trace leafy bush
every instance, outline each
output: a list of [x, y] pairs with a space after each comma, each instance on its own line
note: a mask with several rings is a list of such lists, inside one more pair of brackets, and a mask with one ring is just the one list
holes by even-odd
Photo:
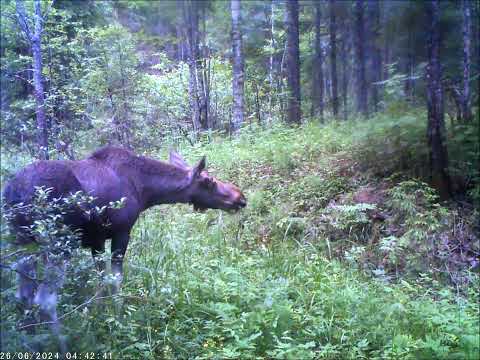
[[[2, 269], [2, 287], [9, 284], [2, 296], [1, 300], [7, 309], [2, 309], [2, 348], [4, 348], [3, 342], [7, 340], [3, 335], [8, 334], [12, 337], [10, 346], [17, 341], [26, 341], [21, 345], [35, 348], [35, 343], [45, 337], [48, 331], [39, 332], [32, 340], [25, 340], [14, 331], [16, 319], [15, 315], [16, 311], [10, 308], [16, 303], [12, 285], [14, 281], [13, 274], [18, 264], [26, 260], [34, 263], [35, 271], [34, 280], [37, 284], [47, 282], [63, 283], [64, 276], [69, 279], [66, 286], [71, 292], [62, 293], [62, 299], [68, 299], [66, 306], [78, 291], [77, 285], [71, 286], [78, 281], [97, 282], [91, 277], [84, 260], [75, 258], [79, 255], [80, 241], [79, 232], [66, 224], [65, 218], [74, 212], [79, 216], [102, 218], [102, 214], [108, 209], [122, 208], [124, 199], [116, 202], [112, 202], [107, 206], [98, 207], [94, 205], [95, 198], [80, 191], [62, 198], [52, 198], [50, 189], [38, 187], [30, 204], [21, 203], [2, 209], [2, 256], [1, 261]], [[35, 322], [40, 323], [38, 309], [36, 306], [20, 314], [20, 325], [28, 318], [28, 323], [37, 318]], [[22, 237], [31, 238], [31, 242], [17, 244], [15, 232], [21, 233]], [[29, 225], [13, 226], [19, 219], [23, 225], [26, 219]], [[63, 271], [56, 266], [64, 263], [69, 264]], [[4, 310], [10, 313], [4, 324]], [[18, 304], [18, 308], [23, 309], [23, 304]], [[55, 347], [54, 343], [49, 345]], [[61, 273], [66, 270], [65, 274]]]

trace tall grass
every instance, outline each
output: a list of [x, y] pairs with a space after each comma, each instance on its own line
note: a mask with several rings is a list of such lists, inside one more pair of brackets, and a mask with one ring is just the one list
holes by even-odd
[[[380, 116], [369, 122], [329, 123], [321, 125], [313, 121], [297, 128], [275, 125], [269, 129], [247, 128], [237, 137], [230, 139], [221, 138], [192, 147], [181, 144], [179, 150], [192, 163], [206, 154], [209, 170], [219, 177], [235, 182], [245, 191], [249, 204], [245, 210], [234, 215], [213, 210], [195, 214], [188, 205], [160, 206], [146, 212], [135, 226], [127, 254], [125, 279], [120, 295], [77, 307], [92, 297], [98, 283], [87, 251], [75, 259], [76, 264], [82, 271], [73, 273], [62, 294], [60, 313], [71, 313], [62, 320], [71, 351], [108, 351], [116, 359], [239, 359], [477, 359], [479, 349], [478, 279], [473, 276], [469, 286], [460, 293], [428, 272], [415, 276], [400, 276], [393, 280], [387, 276], [375, 276], [356, 258], [349, 262], [341, 255], [346, 248], [353, 250], [358, 244], [367, 250], [372, 234], [367, 207], [348, 203], [335, 205], [360, 185], [369, 184], [397, 172], [420, 175], [424, 170], [425, 152], [423, 114], [391, 118]], [[34, 343], [42, 343], [42, 350], [55, 350], [56, 346], [47, 329], [40, 329], [34, 337], [15, 331], [17, 319], [13, 303], [14, 280], [12, 274], [2, 273], [2, 351], [19, 351]], [[417, 206], [416, 217], [424, 209]], [[425, 236], [434, 236], [425, 229]], [[165, 158], [166, 152], [155, 156]]]

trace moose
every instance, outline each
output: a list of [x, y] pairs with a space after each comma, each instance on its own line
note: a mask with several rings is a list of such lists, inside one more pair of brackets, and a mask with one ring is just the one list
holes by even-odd
[[[230, 211], [237, 211], [246, 206], [246, 198], [235, 185], [223, 182], [208, 174], [205, 169], [206, 161], [204, 156], [195, 167], [190, 167], [180, 155], [174, 151], [170, 152], [168, 163], [137, 155], [131, 151], [120, 147], [107, 146], [96, 151], [83, 160], [50, 160], [38, 161], [22, 169], [6, 185], [3, 196], [7, 207], [19, 204], [31, 204], [37, 187], [51, 188], [50, 199], [64, 197], [79, 191], [92, 195], [96, 206], [105, 206], [124, 197], [126, 203], [120, 209], [108, 208], [102, 216], [106, 218], [108, 227], [104, 222], [77, 212], [65, 216], [65, 224], [79, 230], [81, 245], [90, 249], [96, 264], [102, 271], [106, 267], [100, 255], [105, 251], [105, 241], [111, 238], [111, 273], [121, 282], [123, 261], [130, 238], [130, 231], [141, 213], [152, 206], [161, 204], [184, 203], [192, 204], [195, 210], [218, 209]], [[34, 282], [36, 265], [34, 259], [26, 257], [16, 265], [19, 283], [16, 297], [27, 307], [37, 304], [43, 317], [58, 328], [56, 306], [58, 289], [62, 281], [53, 281], [41, 283]], [[17, 243], [27, 244], [36, 240], [21, 230], [32, 221], [25, 216], [14, 218], [11, 224], [16, 232]], [[63, 270], [61, 266], [55, 265], [60, 280]]]

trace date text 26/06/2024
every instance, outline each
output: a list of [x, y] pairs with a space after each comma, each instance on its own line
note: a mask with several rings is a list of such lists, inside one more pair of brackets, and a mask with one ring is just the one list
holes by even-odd
[[92, 352], [68, 352], [64, 354], [53, 352], [0, 352], [0, 360], [57, 360], [61, 358], [68, 360], [114, 360], [111, 352], [100, 353]]

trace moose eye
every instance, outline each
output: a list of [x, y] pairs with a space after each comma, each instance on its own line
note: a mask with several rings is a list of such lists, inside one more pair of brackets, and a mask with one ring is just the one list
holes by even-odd
[[215, 181], [213, 181], [213, 180], [209, 178], [205, 178], [204, 183], [205, 187], [210, 190], [211, 190], [215, 189], [216, 185]]

